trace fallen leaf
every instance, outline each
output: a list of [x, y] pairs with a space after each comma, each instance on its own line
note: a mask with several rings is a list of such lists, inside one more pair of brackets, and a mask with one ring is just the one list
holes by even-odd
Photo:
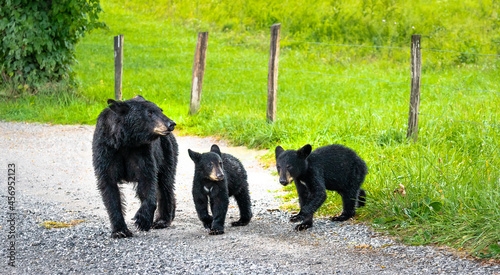
[[400, 188], [397, 189], [392, 192], [397, 193], [398, 193], [402, 196], [405, 197], [406, 195], [405, 186], [403, 184], [399, 184]]
[[69, 227], [74, 226], [85, 221], [86, 220], [73, 220], [68, 223], [64, 222], [47, 221], [41, 222], [43, 223], [39, 224], [47, 229], [58, 228], [65, 228]]

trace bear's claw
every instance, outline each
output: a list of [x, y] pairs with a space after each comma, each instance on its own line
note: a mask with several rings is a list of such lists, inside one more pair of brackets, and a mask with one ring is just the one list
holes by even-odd
[[297, 231], [303, 231], [307, 229], [312, 227], [312, 225], [310, 224], [300, 224], [296, 226], [295, 229]]
[[333, 222], [337, 221], [340, 222], [345, 221], [351, 218], [352, 217], [349, 217], [345, 215], [340, 215], [338, 216], [332, 217], [331, 220]]
[[209, 231], [209, 235], [219, 235], [224, 234], [224, 230], [221, 230], [213, 229]]
[[134, 235], [128, 229], [124, 229], [124, 230], [114, 232], [111, 234], [111, 238], [119, 239], [122, 238], [132, 237]]
[[235, 227], [238, 226], [244, 226], [248, 225], [250, 221], [246, 221], [238, 220], [239, 221], [232, 222], [231, 225]]
[[153, 229], [161, 229], [165, 228], [170, 227], [171, 224], [172, 223], [165, 220], [158, 220], [154, 222], [151, 227]]
[[295, 215], [290, 218], [290, 222], [294, 223], [297, 222], [302, 221], [304, 219], [303, 216], [298, 214], [299, 215]]

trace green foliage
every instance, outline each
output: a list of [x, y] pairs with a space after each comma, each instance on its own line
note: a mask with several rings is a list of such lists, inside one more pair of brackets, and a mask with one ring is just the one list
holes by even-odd
[[[240, 0], [226, 1], [200, 0], [195, 1], [169, 0], [149, 1], [146, 6], [140, 1], [127, 1], [128, 6], [136, 10], [158, 17], [165, 18], [200, 29], [209, 27], [214, 30], [229, 31], [240, 37], [250, 31], [267, 31], [273, 23], [282, 23], [282, 38], [302, 40], [313, 42], [327, 42], [384, 46], [408, 47], [411, 34], [421, 34], [427, 41], [425, 47], [470, 52], [500, 54], [500, 2], [493, 0], [478, 1], [474, 0], [457, 0], [436, 2], [431, 0], [409, 1], [385, 0], [354, 0], [350, 1], [320, 0], [315, 1], [303, 0], [279, 1]], [[461, 55], [457, 61], [467, 63], [473, 62], [468, 55]]]
[[27, 0], [4, 0], [0, 7], [0, 34], [2, 38], [0, 42], [0, 71], [2, 76], [0, 83], [4, 82], [16, 90], [27, 90], [36, 89], [48, 82], [56, 82], [66, 79], [71, 79], [72, 74], [71, 65], [75, 63], [75, 45], [83, 37], [85, 33], [97, 28], [105, 27], [104, 23], [98, 21], [98, 15], [102, 10], [98, 0], [31, 1]]

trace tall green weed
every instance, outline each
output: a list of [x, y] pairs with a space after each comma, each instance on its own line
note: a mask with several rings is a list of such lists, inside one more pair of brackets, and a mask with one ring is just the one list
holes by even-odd
[[[324, 0], [314, 1], [302, 0], [280, 1], [237, 0], [231, 1], [213, 1], [205, 0], [191, 1], [171, 0], [149, 1], [144, 5], [142, 1], [126, 1], [125, 6], [161, 18], [188, 25], [197, 29], [210, 29], [226, 32], [232, 32], [236, 38], [244, 36], [247, 32], [266, 31], [273, 23], [282, 23], [282, 38], [286, 40], [296, 40], [384, 46], [404, 47], [408, 45], [409, 37], [413, 34], [422, 34], [426, 41], [425, 47], [466, 52], [500, 54], [500, 2], [492, 0], [483, 0], [479, 1], [469, 0], [461, 1], [457, 0], [439, 1], [423, 0], [415, 1], [375, 0], [360, 0], [346, 1]], [[470, 56], [463, 55], [459, 61], [471, 62]]]

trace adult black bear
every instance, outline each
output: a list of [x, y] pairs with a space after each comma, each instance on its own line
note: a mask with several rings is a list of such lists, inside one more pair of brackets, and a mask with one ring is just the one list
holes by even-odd
[[[166, 116], [158, 106], [139, 95], [129, 100], [123, 101], [116, 101], [108, 99], [109, 108], [104, 109], [98, 117], [93, 139], [93, 163], [99, 189], [110, 219], [112, 230], [111, 238], [122, 238], [132, 236], [124, 220], [123, 213], [123, 203], [118, 184], [124, 181], [137, 183], [136, 188], [137, 197], [141, 200], [141, 205], [134, 217], [136, 227], [142, 231], [147, 231], [151, 228], [164, 228], [170, 226], [175, 214], [174, 182], [177, 164], [178, 148], [175, 138], [172, 133], [176, 124]], [[153, 224], [153, 217], [158, 205], [158, 211]]]
[[[243, 166], [239, 160], [230, 154], [221, 153], [219, 147], [213, 144], [210, 152], [201, 154], [188, 149], [189, 155], [195, 164], [195, 171], [192, 192], [196, 210], [199, 218], [202, 222], [205, 228], [209, 230], [209, 235], [218, 235], [224, 233], [224, 224], [229, 202], [229, 197], [234, 196], [240, 211], [240, 218], [237, 222], [232, 222], [232, 226], [243, 226], [248, 224], [252, 218], [251, 205], [246, 172]], [[213, 217], [208, 214], [208, 204], [209, 200]]]
[[296, 226], [295, 230], [304, 230], [312, 226], [313, 215], [326, 199], [327, 195], [325, 189], [337, 191], [341, 196], [343, 203], [343, 211], [341, 215], [330, 219], [333, 221], [344, 221], [354, 216], [356, 203], [358, 201], [358, 207], [364, 206], [366, 194], [364, 190], [360, 188], [368, 171], [366, 164], [352, 149], [339, 145], [330, 145], [318, 148], [311, 153], [312, 147], [308, 144], [297, 150], [285, 150], [280, 146], [276, 147], [275, 152], [276, 162], [280, 183], [285, 186], [294, 181], [299, 196], [300, 212], [289, 219], [292, 222], [302, 221], [302, 223]]

